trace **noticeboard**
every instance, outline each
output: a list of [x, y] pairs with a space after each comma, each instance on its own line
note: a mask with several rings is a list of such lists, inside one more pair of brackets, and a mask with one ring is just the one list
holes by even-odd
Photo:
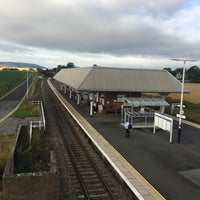
[[154, 120], [154, 126], [153, 133], [155, 133], [156, 126], [158, 128], [160, 128], [170, 133], [170, 138], [169, 142], [171, 143], [172, 142], [172, 138], [173, 124], [173, 119], [164, 115], [158, 114], [160, 113], [155, 113]]

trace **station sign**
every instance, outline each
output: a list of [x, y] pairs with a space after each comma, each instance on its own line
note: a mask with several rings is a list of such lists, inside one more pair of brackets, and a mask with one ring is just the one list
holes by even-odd
[[180, 118], [180, 115], [182, 119], [186, 119], [186, 116], [184, 115], [177, 114], [176, 117]]

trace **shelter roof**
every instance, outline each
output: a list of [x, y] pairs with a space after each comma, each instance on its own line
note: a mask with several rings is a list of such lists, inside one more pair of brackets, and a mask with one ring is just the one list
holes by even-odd
[[132, 106], [136, 107], [140, 106], [144, 107], [142, 106], [167, 106], [169, 105], [164, 99], [160, 98], [143, 98], [137, 97], [135, 98], [131, 97], [127, 97], [129, 98], [124, 98], [125, 102]]
[[[60, 82], [77, 90], [88, 91], [102, 91], [106, 92], [114, 91], [137, 92], [144, 92], [151, 93], [155, 92], [162, 93], [180, 93], [181, 89], [181, 83], [173, 76], [167, 71], [163, 70], [153, 70], [141, 69], [119, 68], [95, 67], [84, 67], [80, 68], [71, 68], [63, 69], [56, 74], [53, 78]], [[186, 89], [185, 92], [189, 92]]]

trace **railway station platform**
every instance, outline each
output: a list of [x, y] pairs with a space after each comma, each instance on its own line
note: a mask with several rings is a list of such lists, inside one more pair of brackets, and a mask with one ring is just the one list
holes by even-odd
[[182, 136], [180, 145], [177, 141], [178, 122], [174, 121], [173, 138], [173, 143], [169, 143], [169, 134], [161, 130], [157, 130], [155, 135], [152, 129], [133, 129], [130, 134], [130, 138], [126, 138], [124, 130], [120, 123], [120, 114], [115, 114], [94, 113], [93, 117], [90, 117], [89, 112], [89, 107], [85, 106], [77, 106], [76, 103], [63, 93], [62, 94], [61, 98], [72, 110], [74, 109], [79, 112], [74, 115], [79, 119], [83, 129], [87, 132], [92, 141], [97, 145], [107, 159], [126, 183], [129, 186], [139, 199], [148, 200], [158, 199], [179, 200], [195, 200], [200, 198], [200, 129], [198, 127], [193, 127], [187, 124], [182, 124]]

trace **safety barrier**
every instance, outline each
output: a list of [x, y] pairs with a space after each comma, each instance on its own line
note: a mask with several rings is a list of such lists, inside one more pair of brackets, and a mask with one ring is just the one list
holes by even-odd
[[46, 121], [45, 118], [43, 105], [42, 101], [32, 101], [32, 104], [40, 104], [40, 106], [42, 114], [42, 120], [38, 121], [29, 121], [30, 125], [29, 126], [29, 144], [31, 145], [32, 136], [33, 128], [39, 128], [40, 131], [43, 126], [44, 130], [45, 130], [46, 125]]

